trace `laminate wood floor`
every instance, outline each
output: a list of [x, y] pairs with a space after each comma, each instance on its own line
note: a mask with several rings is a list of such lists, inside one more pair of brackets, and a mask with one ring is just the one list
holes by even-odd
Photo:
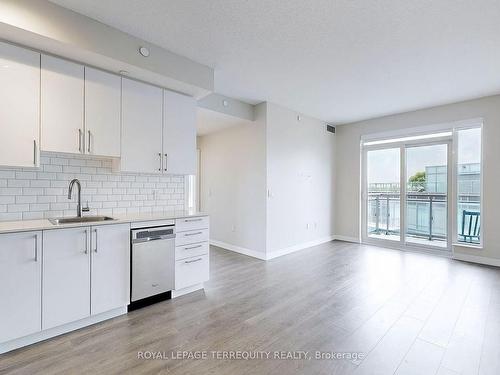
[[[213, 247], [211, 254], [211, 279], [201, 291], [139, 310], [123, 316], [0, 356], [0, 372], [22, 374], [267, 374], [416, 374], [420, 375], [469, 374], [500, 375], [500, 271], [494, 268], [469, 264], [429, 255], [402, 252], [357, 244], [335, 241], [265, 262]], [[213, 350], [222, 356], [230, 351], [251, 351], [256, 353], [281, 352], [285, 356], [303, 351], [310, 352], [308, 359], [266, 359], [244, 360], [215, 359], [210, 356]], [[207, 351], [208, 359], [171, 359], [171, 351]], [[315, 359], [316, 351], [344, 353], [344, 359]], [[162, 358], [145, 360], [138, 353], [151, 353]], [[364, 353], [362, 357], [354, 358], [347, 353]]]

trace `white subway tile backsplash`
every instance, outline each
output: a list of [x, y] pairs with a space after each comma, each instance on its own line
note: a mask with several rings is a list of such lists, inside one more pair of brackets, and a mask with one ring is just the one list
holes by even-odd
[[64, 188], [45, 188], [45, 195], [63, 195], [64, 193]]
[[57, 165], [47, 164], [43, 166], [44, 171], [47, 172], [62, 172], [63, 168], [61, 165]]
[[109, 215], [117, 215], [131, 213], [147, 213], [163, 211], [182, 210], [184, 206], [184, 176], [164, 176], [126, 173], [122, 174], [112, 171], [112, 160], [86, 156], [75, 156], [53, 153], [42, 153], [40, 160], [40, 167], [37, 171], [21, 169], [0, 169], [0, 221], [21, 220], [29, 220], [61, 216], [74, 216], [76, 212], [76, 193], [71, 202], [67, 198], [68, 184], [74, 178], [78, 178], [82, 185], [82, 205], [88, 203], [92, 214]]
[[46, 179], [47, 180], [52, 180], [56, 178], [56, 173], [52, 172], [38, 172], [37, 175], [37, 179], [42, 180]]
[[64, 166], [62, 171], [65, 173], [79, 173], [81, 172], [81, 168], [80, 167], [72, 166]]
[[22, 220], [22, 212], [19, 212], [15, 213], [0, 213], [0, 221], [13, 221]]
[[15, 171], [9, 170], [1, 171], [0, 169], [0, 179], [6, 179], [15, 178]]
[[[25, 179], [32, 180], [36, 179], [36, 172], [16, 172], [15, 174], [15, 178], [18, 179]], [[1, 177], [1, 171], [0, 173], [0, 179]]]
[[[23, 188], [21, 192], [22, 193], [14, 194], [17, 195], [34, 195], [39, 196], [44, 194], [44, 189], [42, 188], [36, 188], [30, 187], [32, 188]], [[1, 195], [1, 191], [0, 193]]]
[[86, 166], [86, 160], [82, 159], [74, 158], [69, 160], [69, 165], [74, 166]]
[[50, 187], [52, 182], [59, 182], [57, 181], [39, 180], [34, 179], [30, 181], [30, 186], [33, 187]]
[[29, 211], [30, 209], [29, 204], [9, 204], [7, 207], [7, 211], [10, 212], [18, 212]]
[[43, 195], [45, 196], [38, 196], [37, 198], [37, 202], [40, 203], [53, 203], [57, 202], [57, 197], [55, 196]]
[[50, 206], [50, 210], [60, 211], [64, 210], [69, 209], [69, 204], [67, 203], [51, 203]]
[[30, 185], [30, 181], [28, 180], [18, 180], [14, 179], [12, 180], [7, 180], [7, 186], [10, 187], [29, 187]]
[[15, 203], [16, 200], [16, 196], [6, 196], [0, 195], [0, 204], [4, 204]]
[[44, 213], [39, 211], [36, 211], [32, 212], [23, 212], [23, 217], [22, 215], [23, 220], [32, 220], [43, 219], [44, 217]]
[[51, 163], [49, 164], [64, 166], [69, 164], [69, 160], [68, 159], [60, 158], [51, 158], [49, 162], [43, 162], [46, 164]]
[[49, 209], [49, 205], [48, 203], [45, 203], [41, 204], [30, 204], [29, 210], [32, 211], [48, 211]]
[[23, 194], [23, 189], [21, 188], [10, 188], [6, 187], [8, 188], [0, 188], [0, 195], [14, 195], [14, 196]]
[[37, 201], [37, 197], [35, 196], [16, 196], [16, 203], [21, 204], [32, 203], [36, 203]]

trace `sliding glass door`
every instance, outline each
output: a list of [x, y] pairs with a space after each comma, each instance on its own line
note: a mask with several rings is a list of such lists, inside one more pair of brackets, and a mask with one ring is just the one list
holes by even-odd
[[388, 148], [367, 151], [366, 157], [367, 173], [367, 235], [372, 238], [394, 241], [400, 241], [400, 212], [401, 208], [400, 199], [400, 148]]
[[442, 250], [450, 250], [449, 229], [450, 208], [449, 203], [451, 180], [449, 160], [450, 141], [446, 136], [432, 141], [426, 139], [395, 142], [364, 147], [363, 157], [364, 169], [364, 206], [363, 235], [365, 242], [382, 243], [389, 245], [430, 248]]
[[446, 248], [448, 244], [448, 181], [449, 177], [448, 156], [449, 148], [448, 143], [416, 146], [409, 146], [405, 148], [406, 156], [406, 183], [405, 204], [406, 242], [412, 244], [442, 247]]

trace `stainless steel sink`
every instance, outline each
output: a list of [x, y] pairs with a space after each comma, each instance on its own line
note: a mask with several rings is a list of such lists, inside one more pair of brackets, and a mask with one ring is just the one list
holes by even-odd
[[110, 221], [117, 220], [113, 218], [106, 216], [85, 216], [81, 217], [70, 217], [50, 218], [49, 220], [52, 224], [57, 225], [63, 224], [82, 223], [100, 222], [105, 221]]

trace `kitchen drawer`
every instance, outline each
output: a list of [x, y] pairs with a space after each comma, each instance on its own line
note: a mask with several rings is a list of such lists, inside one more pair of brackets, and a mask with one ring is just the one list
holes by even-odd
[[208, 255], [196, 256], [194, 257], [176, 261], [175, 268], [175, 289], [178, 290], [198, 284], [208, 280], [209, 278], [209, 256]]
[[175, 242], [176, 246], [180, 246], [202, 242], [209, 240], [209, 229], [198, 229], [184, 232], [176, 232], [176, 238]]
[[176, 219], [176, 231], [179, 232], [187, 231], [197, 229], [205, 229], [209, 228], [209, 218], [208, 216], [205, 216], [201, 217], [189, 217], [180, 219]]
[[192, 257], [208, 254], [209, 252], [209, 246], [208, 242], [200, 242], [202, 243], [183, 245], [185, 246], [177, 246], [175, 250], [175, 256], [176, 260], [179, 260]]

